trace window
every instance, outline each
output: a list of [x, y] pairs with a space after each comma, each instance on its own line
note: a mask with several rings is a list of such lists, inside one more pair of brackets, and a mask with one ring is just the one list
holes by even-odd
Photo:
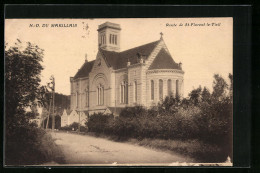
[[151, 100], [154, 100], [154, 82], [155, 81], [151, 80]]
[[120, 91], [121, 95], [120, 93], [121, 97], [120, 102], [122, 103], [126, 103], [127, 105], [128, 99], [128, 86], [126, 81], [125, 81], [121, 83], [120, 87]]
[[76, 107], [78, 108], [79, 107], [79, 103], [80, 99], [79, 94], [80, 93], [76, 92]]
[[105, 35], [101, 35], [101, 44], [106, 44], [106, 39]]
[[179, 80], [176, 80], [176, 97], [180, 96], [179, 95]]
[[97, 88], [97, 104], [99, 105], [103, 105], [104, 103], [104, 88], [100, 83]]
[[109, 42], [110, 44], [114, 44], [117, 45], [117, 35], [111, 34], [109, 36]]
[[134, 84], [134, 102], [137, 102], [137, 81], [135, 81]]
[[115, 35], [112, 35], [112, 44], [116, 43], [115, 42]]
[[159, 81], [159, 99], [162, 100], [163, 100], [163, 81], [161, 78]]
[[172, 95], [172, 83], [171, 79], [168, 79], [167, 83], [168, 87], [168, 96]]
[[78, 107], [78, 98], [77, 100], [78, 95], [76, 91], [75, 97], [76, 107]]
[[85, 104], [86, 102], [85, 106], [88, 107], [89, 96], [88, 95], [88, 90], [85, 90]]

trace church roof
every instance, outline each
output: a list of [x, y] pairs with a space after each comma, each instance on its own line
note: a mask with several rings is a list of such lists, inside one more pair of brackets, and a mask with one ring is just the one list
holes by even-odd
[[85, 62], [81, 68], [79, 70], [74, 77], [74, 79], [85, 77], [87, 77], [92, 69], [93, 65], [95, 61], [94, 59], [93, 61], [87, 62]]
[[140, 46], [130, 49], [120, 52], [107, 51], [102, 49], [100, 49], [100, 50], [103, 55], [109, 66], [113, 67], [114, 70], [119, 69], [127, 67], [127, 62], [130, 61], [131, 65], [134, 64], [138, 63], [137, 55], [138, 53], [144, 57], [144, 59], [148, 58], [150, 54], [157, 45], [158, 44], [160, 40], [153, 42]]
[[[109, 51], [101, 49], [99, 49], [99, 51], [103, 56], [105, 60], [109, 67], [111, 67], [115, 70], [127, 67], [127, 63], [129, 60], [131, 65], [136, 64], [140, 61], [138, 61], [138, 56], [137, 54], [141, 55], [144, 60], [146, 60], [154, 49], [158, 44], [161, 41], [159, 40], [153, 42], [133, 48], [120, 52]], [[180, 68], [177, 63], [175, 63], [171, 56], [167, 53], [165, 49], [161, 49], [161, 50], [156, 57], [149, 69], [180, 69]], [[81, 68], [79, 70], [74, 77], [74, 79], [85, 77], [89, 76], [89, 74], [92, 69], [95, 60], [89, 62], [85, 62]]]
[[150, 67], [149, 66], [149, 70], [156, 69], [177, 69], [181, 70], [180, 66], [176, 63], [175, 63], [173, 59], [167, 51], [163, 48], [162, 48], [155, 58]]

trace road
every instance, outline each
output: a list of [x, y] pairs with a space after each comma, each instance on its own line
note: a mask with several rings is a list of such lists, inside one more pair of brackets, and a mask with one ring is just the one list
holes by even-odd
[[161, 151], [148, 148], [140, 146], [127, 143], [117, 142], [111, 141], [103, 138], [99, 138], [91, 136], [59, 132], [51, 133], [57, 145], [62, 149], [65, 156], [65, 160], [66, 164], [75, 165], [94, 165], [98, 164], [105, 165], [103, 164], [119, 165], [123, 164], [132, 165], [152, 165], [156, 164], [163, 165], [168, 165], [174, 162], [193, 162], [193, 160], [189, 158], [170, 152]]

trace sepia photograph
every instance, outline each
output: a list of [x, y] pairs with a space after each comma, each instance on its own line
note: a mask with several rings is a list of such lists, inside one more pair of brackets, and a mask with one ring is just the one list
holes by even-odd
[[111, 18], [51, 19], [5, 19], [5, 63], [5, 111], [4, 134], [4, 166], [11, 166], [229, 166], [233, 166], [233, 17], [228, 17], [207, 18]]

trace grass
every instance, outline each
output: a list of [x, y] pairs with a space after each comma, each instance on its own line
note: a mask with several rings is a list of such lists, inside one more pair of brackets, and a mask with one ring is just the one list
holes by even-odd
[[[176, 153], [192, 158], [198, 162], [205, 163], [216, 163], [225, 162], [227, 159], [227, 157], [219, 146], [201, 141], [197, 139], [181, 140], [174, 140], [170, 139], [168, 140], [162, 139], [158, 139], [146, 138], [142, 139], [130, 138], [131, 139], [125, 138], [121, 138], [117, 137], [119, 136], [102, 134], [102, 133], [89, 132], [83, 133], [84, 132], [80, 133], [83, 135], [87, 135], [106, 139], [118, 142], [127, 142], [132, 144], [136, 144], [141, 146], [148, 147], [153, 149], [157, 149], [169, 152]], [[74, 133], [76, 132], [71, 132]]]
[[218, 162], [222, 162], [226, 161], [227, 157], [225, 155], [224, 158], [221, 154], [221, 150], [218, 146], [210, 144], [205, 143], [201, 141], [195, 139], [193, 140], [173, 140], [153, 139], [146, 138], [141, 140], [134, 139], [130, 139], [128, 140], [130, 143], [137, 144], [141, 146], [145, 146], [147, 147], [176, 152], [183, 155], [194, 158], [198, 162], [213, 162], [211, 163]]
[[176, 140], [152, 139], [151, 138], [137, 139], [133, 138], [129, 139], [119, 139], [117, 136], [111, 135], [100, 134], [92, 132], [88, 132], [87, 135], [103, 138], [105, 138], [109, 140], [120, 142], [127, 142], [132, 144], [136, 144], [142, 146], [148, 147], [154, 149], [164, 150], [164, 151], [176, 153], [189, 157], [194, 158], [197, 162], [206, 163], [217, 163], [224, 162], [227, 160], [227, 156], [223, 154], [222, 150], [219, 146], [207, 143], [204, 142], [196, 139], [186, 140]]

